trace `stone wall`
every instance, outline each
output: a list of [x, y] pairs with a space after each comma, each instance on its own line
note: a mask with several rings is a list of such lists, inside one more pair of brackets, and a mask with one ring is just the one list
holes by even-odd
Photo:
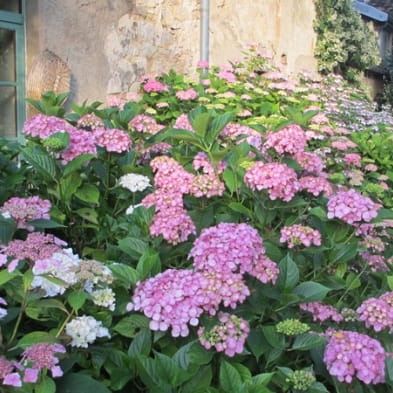
[[[174, 69], [180, 72], [192, 73], [199, 58], [200, 16], [200, 0], [64, 0], [60, 2], [55, 0], [28, 0], [27, 5], [27, 62], [29, 67], [37, 54], [46, 49], [51, 50], [69, 65], [72, 73], [72, 99], [79, 103], [85, 100], [105, 100], [106, 95], [136, 89], [141, 75]], [[252, 41], [262, 44], [275, 59], [287, 63], [287, 72], [296, 72], [304, 68], [315, 71], [316, 65], [313, 55], [315, 36], [312, 26], [314, 15], [313, 0], [266, 0], [258, 2], [247, 0], [210, 0], [210, 63], [218, 65], [240, 56], [245, 43]]]

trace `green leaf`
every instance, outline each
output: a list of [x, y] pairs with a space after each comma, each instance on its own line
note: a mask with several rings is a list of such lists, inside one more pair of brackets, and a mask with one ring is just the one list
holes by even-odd
[[308, 213], [310, 215], [316, 216], [317, 217], [322, 221], [328, 221], [326, 212], [322, 207], [318, 206], [311, 209]]
[[44, 376], [40, 382], [35, 385], [35, 393], [55, 393], [56, 391], [56, 385], [52, 378], [48, 377], [49, 376]]
[[353, 290], [358, 288], [361, 286], [361, 282], [360, 279], [356, 273], [350, 272], [345, 281], [346, 288], [349, 290]]
[[137, 314], [133, 314], [133, 315], [126, 317], [121, 320], [114, 326], [113, 330], [126, 337], [133, 338], [136, 336], [137, 331], [142, 328], [147, 328], [149, 325], [149, 320], [145, 317], [141, 315]]
[[309, 389], [309, 393], [329, 393], [329, 391], [323, 384], [319, 382], [315, 382]]
[[297, 286], [293, 291], [293, 293], [298, 295], [302, 298], [301, 301], [304, 302], [309, 302], [320, 301], [324, 299], [327, 294], [330, 290], [330, 289], [318, 283], [310, 281], [306, 281]]
[[92, 184], [85, 184], [76, 191], [75, 196], [79, 199], [85, 202], [89, 203], [98, 204], [100, 194], [98, 188]]
[[229, 208], [239, 213], [241, 213], [245, 215], [250, 218], [252, 218], [253, 215], [250, 209], [249, 209], [240, 203], [238, 202], [230, 202], [228, 206]]
[[98, 226], [98, 212], [90, 208], [82, 208], [75, 211], [77, 214], [85, 220], [94, 224], [97, 224]]
[[393, 358], [389, 357], [386, 357], [385, 359], [386, 373], [386, 381], [389, 385], [393, 387]]
[[252, 375], [250, 370], [245, 366], [239, 363], [232, 363], [232, 366], [236, 368], [236, 369], [239, 373], [243, 382], [250, 382], [252, 379]]
[[278, 333], [275, 326], [265, 325], [263, 326], [262, 327], [262, 331], [265, 338], [269, 345], [276, 349], [283, 350], [286, 346], [285, 341], [285, 337], [281, 334]]
[[29, 221], [27, 224], [32, 226], [36, 228], [37, 229], [41, 229], [56, 228], [65, 227], [65, 226], [57, 222], [52, 220], [41, 219], [37, 219], [35, 220]]
[[[393, 276], [389, 276], [385, 277], [387, 278], [387, 283], [390, 290], [393, 291]], [[1, 282], [0, 284], [1, 286]]]
[[387, 219], [393, 219], [393, 210], [383, 208], [378, 210], [378, 215], [376, 219], [373, 221], [381, 221]]
[[208, 125], [211, 119], [211, 113], [209, 113], [205, 107], [201, 106], [200, 106], [188, 113], [188, 118], [196, 134], [203, 138], [205, 137]]
[[167, 383], [173, 387], [176, 387], [185, 382], [191, 376], [189, 372], [179, 367], [173, 359], [159, 352], [155, 352], [155, 357], [158, 364], [158, 370], [161, 380]]
[[284, 292], [289, 292], [295, 287], [299, 280], [299, 270], [296, 264], [288, 254], [280, 263], [278, 267], [280, 272], [277, 283], [278, 287]]
[[163, 133], [159, 139], [163, 141], [169, 138], [174, 138], [178, 140], [184, 141], [203, 149], [203, 142], [199, 136], [192, 132], [187, 130], [179, 129], [171, 129]]
[[16, 222], [12, 219], [3, 217], [0, 213], [0, 244], [7, 245], [10, 240], [11, 242], [14, 233], [16, 229]]
[[80, 290], [71, 292], [68, 294], [67, 299], [68, 302], [75, 311], [78, 311], [84, 304], [88, 297], [87, 293], [85, 291]]
[[253, 376], [252, 379], [254, 383], [254, 384], [266, 386], [268, 385], [275, 373], [273, 372], [271, 373], [263, 373]]
[[64, 169], [63, 173], [63, 177], [66, 177], [72, 173], [82, 168], [83, 165], [95, 157], [93, 154], [83, 154], [74, 158], [74, 159], [67, 163]]
[[335, 248], [332, 251], [330, 256], [332, 259], [332, 263], [336, 262], [343, 263], [353, 259], [357, 254], [358, 252], [358, 247], [357, 243], [354, 243], [350, 244], [336, 244]]
[[132, 341], [128, 350], [128, 354], [131, 358], [135, 358], [141, 355], [148, 356], [151, 350], [152, 344], [151, 332], [148, 328], [144, 328], [140, 330], [140, 331], [135, 337]]
[[249, 334], [247, 338], [247, 346], [251, 351], [255, 357], [257, 361], [259, 360], [260, 356], [264, 353], [266, 349], [264, 344], [265, 344], [264, 336], [261, 330], [259, 329], [252, 329]]
[[133, 268], [129, 266], [124, 264], [117, 263], [109, 266], [109, 267], [116, 279], [120, 280], [123, 284], [127, 285], [136, 285], [137, 281], [141, 280], [140, 279], [140, 276], [138, 272]]
[[236, 174], [234, 174], [233, 170], [229, 168], [226, 168], [223, 173], [223, 178], [226, 186], [231, 193], [233, 193], [236, 189], [236, 185], [235, 187], [236, 181]]
[[238, 392], [242, 384], [241, 376], [240, 375], [236, 368], [226, 361], [222, 360], [221, 362], [219, 376], [220, 385], [225, 392], [230, 393], [234, 392]]
[[90, 376], [86, 374], [76, 373], [69, 373], [64, 377], [58, 380], [57, 381], [57, 388], [56, 393], [85, 393], [89, 392], [100, 393], [111, 393], [109, 389], [104, 385], [100, 382], [94, 379]]
[[20, 348], [26, 348], [34, 344], [41, 343], [56, 343], [56, 338], [48, 333], [43, 331], [37, 331], [26, 334], [22, 337], [18, 342], [17, 346]]
[[317, 347], [326, 343], [326, 339], [323, 337], [318, 336], [314, 334], [306, 333], [305, 334], [299, 335], [296, 337], [292, 347], [293, 350], [299, 350], [304, 351]]
[[222, 130], [231, 120], [233, 116], [233, 113], [229, 112], [217, 116], [210, 122], [206, 136], [206, 138], [207, 142], [211, 144], [215, 141]]
[[151, 277], [157, 274], [161, 271], [161, 265], [160, 258], [158, 252], [151, 248], [147, 248], [144, 252], [139, 261], [136, 269], [139, 275], [141, 280]]
[[10, 272], [6, 269], [2, 269], [4, 270], [0, 270], [0, 286], [8, 282], [14, 278], [20, 275], [20, 274], [18, 271]]
[[137, 259], [139, 259], [144, 253], [148, 247], [148, 244], [142, 240], [134, 237], [128, 237], [126, 238], [120, 239], [118, 243], [119, 244], [119, 248], [128, 255]]
[[207, 388], [211, 385], [212, 377], [212, 373], [211, 368], [212, 367], [209, 366], [200, 368], [195, 376], [182, 386], [181, 393], [207, 393]]
[[51, 182], [56, 178], [56, 163], [54, 159], [44, 150], [40, 150], [31, 148], [26, 146], [22, 151], [24, 157], [32, 166], [37, 172]]

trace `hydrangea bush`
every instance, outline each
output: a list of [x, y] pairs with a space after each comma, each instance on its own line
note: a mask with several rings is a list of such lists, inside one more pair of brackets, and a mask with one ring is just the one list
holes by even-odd
[[[393, 273], [393, 214], [388, 203], [392, 178], [389, 168], [358, 145], [356, 134], [387, 132], [393, 125], [390, 115], [357, 114], [342, 110], [350, 103], [362, 102], [359, 91], [353, 90], [332, 74], [320, 81], [305, 73], [291, 81], [256, 44], [250, 44], [245, 58], [220, 67], [198, 64], [199, 82], [194, 82], [174, 72], [142, 78], [140, 92], [110, 97], [107, 104], [74, 105], [68, 114], [62, 107], [65, 97], [46, 93], [40, 102], [32, 102], [42, 113], [27, 120], [24, 126], [25, 146], [2, 146], [0, 164], [6, 168], [0, 210], [0, 382], [2, 391], [47, 393], [86, 392], [216, 393], [221, 392], [393, 392]], [[12, 165], [17, 155], [20, 165]]]

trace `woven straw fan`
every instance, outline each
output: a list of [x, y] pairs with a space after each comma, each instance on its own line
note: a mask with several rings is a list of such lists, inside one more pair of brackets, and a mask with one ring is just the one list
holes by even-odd
[[[40, 100], [42, 95], [43, 94], [49, 91], [53, 91], [57, 95], [69, 91], [71, 75], [70, 70], [66, 63], [54, 53], [48, 50], [45, 50], [35, 59], [30, 71], [29, 70], [27, 81], [27, 97], [34, 100]], [[38, 112], [33, 106], [29, 105], [28, 110], [30, 116], [37, 114]]]

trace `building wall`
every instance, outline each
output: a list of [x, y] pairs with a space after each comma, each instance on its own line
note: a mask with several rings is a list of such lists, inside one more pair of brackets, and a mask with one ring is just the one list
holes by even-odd
[[[36, 55], [48, 48], [67, 63], [71, 71], [72, 100], [80, 103], [86, 100], [104, 100], [107, 95], [136, 89], [141, 75], [174, 69], [179, 72], [191, 73], [199, 59], [200, 15], [200, 0], [62, 0], [28, 0], [27, 5], [27, 63], [28, 71]], [[288, 72], [296, 72], [302, 69], [316, 70], [316, 63], [313, 57], [313, 51], [316, 38], [312, 26], [315, 13], [312, 0], [266, 0], [262, 1], [212, 0], [210, 4], [210, 63], [218, 65], [240, 56], [246, 42], [259, 42], [278, 61], [285, 59]]]

